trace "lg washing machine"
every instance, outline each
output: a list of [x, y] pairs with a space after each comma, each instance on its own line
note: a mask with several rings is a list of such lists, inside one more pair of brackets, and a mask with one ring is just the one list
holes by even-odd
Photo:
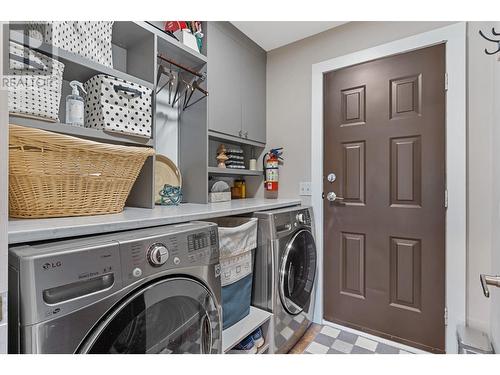
[[217, 225], [193, 222], [185, 224], [158, 227], [97, 236], [19, 246], [9, 249], [9, 309], [9, 353], [221, 353], [221, 292]]

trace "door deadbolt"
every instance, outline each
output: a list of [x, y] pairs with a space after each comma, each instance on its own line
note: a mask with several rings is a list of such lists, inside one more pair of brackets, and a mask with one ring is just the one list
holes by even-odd
[[335, 173], [332, 173], [328, 174], [327, 178], [330, 183], [332, 183], [336, 180], [336, 176]]

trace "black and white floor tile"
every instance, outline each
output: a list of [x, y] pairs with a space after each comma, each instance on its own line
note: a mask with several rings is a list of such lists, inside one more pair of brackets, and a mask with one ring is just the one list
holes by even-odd
[[309, 354], [413, 354], [408, 350], [403, 349], [399, 346], [393, 345], [377, 340], [373, 337], [369, 338], [352, 332], [329, 326], [323, 326], [321, 330], [316, 336], [306, 349], [304, 353]]

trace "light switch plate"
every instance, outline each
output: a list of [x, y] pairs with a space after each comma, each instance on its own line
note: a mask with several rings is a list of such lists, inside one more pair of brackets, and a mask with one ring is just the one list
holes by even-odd
[[312, 194], [311, 186], [311, 182], [300, 182], [299, 187], [299, 195], [304, 196], [311, 196]]

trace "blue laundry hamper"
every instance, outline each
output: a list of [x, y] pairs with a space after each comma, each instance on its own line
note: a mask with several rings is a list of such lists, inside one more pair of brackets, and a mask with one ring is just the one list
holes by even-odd
[[257, 218], [230, 217], [211, 220], [218, 225], [220, 254], [221, 274], [223, 319], [223, 329], [230, 327], [248, 315], [250, 310], [252, 288], [253, 256], [253, 252], [257, 245]]

